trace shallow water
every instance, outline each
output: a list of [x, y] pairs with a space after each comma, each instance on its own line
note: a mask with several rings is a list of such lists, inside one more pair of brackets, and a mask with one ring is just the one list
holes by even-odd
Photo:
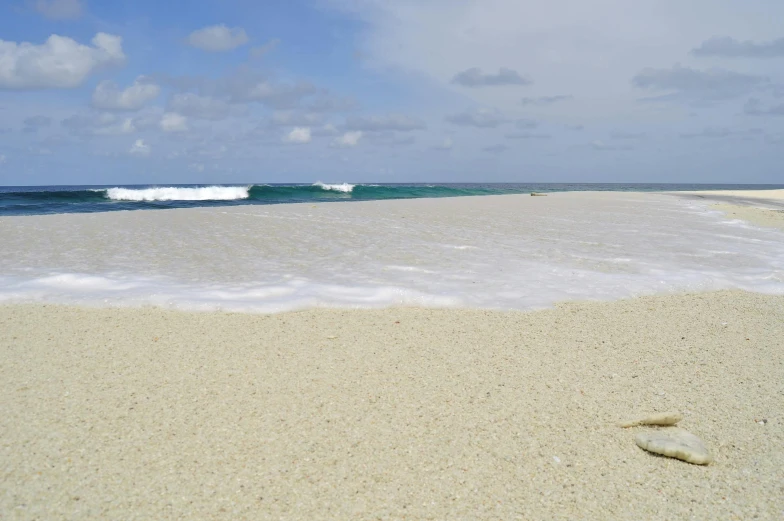
[[734, 288], [784, 294], [784, 232], [760, 228], [729, 219], [701, 202], [656, 193], [553, 193], [549, 197], [504, 196], [364, 202], [355, 204], [254, 206], [0, 218], [0, 301], [37, 300], [93, 304], [136, 305], [151, 304], [177, 308], [272, 312], [319, 306], [374, 307], [393, 305], [459, 306], [504, 309], [532, 309], [571, 299], [613, 299], [653, 293]]

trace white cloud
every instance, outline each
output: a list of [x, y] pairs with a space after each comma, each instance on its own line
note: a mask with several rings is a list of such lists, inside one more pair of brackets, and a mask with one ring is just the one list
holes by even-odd
[[5, 155], [1, 154], [0, 155], [0, 165], [5, 164], [7, 160]]
[[330, 146], [337, 148], [348, 148], [357, 146], [359, 142], [363, 135], [363, 131], [350, 131], [338, 137], [333, 140]]
[[79, 18], [82, 14], [83, 10], [83, 6], [80, 0], [36, 0], [34, 4], [35, 10], [47, 18], [58, 20], [73, 19]]
[[282, 139], [284, 143], [295, 144], [305, 144], [311, 142], [311, 129], [307, 127], [296, 127]]
[[122, 91], [115, 82], [108, 80], [104, 80], [97, 85], [92, 97], [92, 106], [97, 109], [108, 110], [133, 111], [142, 109], [146, 103], [154, 99], [159, 95], [161, 90], [159, 86], [150, 82], [142, 76], [136, 79], [132, 85]]
[[27, 89], [72, 88], [80, 86], [90, 74], [100, 67], [119, 64], [125, 60], [121, 37], [104, 33], [99, 33], [91, 40], [92, 46], [83, 45], [70, 38], [52, 34], [43, 44], [37, 45], [26, 42], [19, 43], [0, 40], [0, 89]]
[[160, 128], [166, 132], [183, 132], [188, 130], [187, 118], [177, 113], [172, 112], [168, 112], [163, 114], [160, 121]]
[[232, 112], [230, 104], [223, 100], [206, 96], [201, 96], [194, 93], [180, 93], [174, 95], [170, 101], [168, 106], [170, 110], [189, 117], [216, 121], [229, 117]]
[[248, 43], [249, 39], [244, 29], [240, 28], [230, 28], [223, 24], [210, 26], [195, 31], [190, 34], [187, 41], [191, 46], [210, 52], [225, 52]]
[[134, 156], [141, 157], [148, 157], [151, 153], [151, 149], [149, 145], [142, 139], [137, 139], [133, 144], [129, 150], [129, 154]]

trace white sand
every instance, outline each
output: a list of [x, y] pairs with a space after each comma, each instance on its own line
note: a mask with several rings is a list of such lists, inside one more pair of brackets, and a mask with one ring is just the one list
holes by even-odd
[[747, 221], [758, 226], [784, 229], [784, 189], [777, 190], [722, 190], [686, 192], [670, 192], [670, 195], [676, 195], [682, 197], [696, 198], [715, 202], [711, 206], [716, 209], [722, 211], [731, 217]]
[[[570, 304], [535, 313], [407, 309], [368, 311], [321, 310], [266, 316], [215, 313], [195, 314], [147, 309], [94, 309], [37, 305], [0, 305], [0, 519], [597, 519], [783, 519], [784, 503], [784, 298], [737, 292], [643, 298], [610, 303]], [[682, 411], [682, 426], [702, 438], [716, 460], [711, 466], [700, 467], [646, 453], [634, 444], [637, 429], [620, 429], [617, 422], [653, 412]]]
[[[315, 310], [274, 315], [175, 312], [156, 309], [95, 309], [37, 304], [0, 305], [0, 519], [564, 519], [783, 519], [784, 503], [784, 298], [736, 291], [642, 298], [606, 303], [573, 303], [534, 313], [402, 308], [368, 311]], [[145, 238], [142, 220], [160, 221], [151, 211], [93, 217], [3, 219], [3, 237], [21, 241], [6, 260], [23, 254], [40, 263], [43, 257], [25, 239], [48, 244], [56, 264], [79, 263], [68, 226], [99, 241], [102, 256], [124, 242]], [[621, 429], [617, 422], [675, 410], [686, 416], [678, 425], [702, 438], [716, 462], [702, 467], [645, 453], [633, 441], [642, 428]], [[727, 214], [765, 226], [780, 226], [779, 199], [700, 193], [687, 196], [716, 201]], [[534, 200], [549, 225], [586, 206], [662, 195], [565, 195]], [[248, 230], [222, 222], [251, 212], [165, 211], [167, 226], [186, 226], [199, 214], [221, 230]], [[373, 209], [360, 204], [319, 206], [318, 223], [332, 232], [332, 220]], [[383, 206], [406, 211], [406, 227], [422, 201]], [[269, 214], [297, 217], [303, 206], [292, 205]], [[114, 221], [141, 232], [115, 238]], [[491, 202], [522, 198], [477, 198], [476, 208]], [[530, 207], [513, 208], [530, 222]], [[460, 206], [460, 201], [444, 201], [438, 207]], [[243, 273], [229, 266], [215, 265], [231, 273]]]
[[710, 190], [690, 192], [681, 192], [710, 196], [715, 196], [734, 197], [748, 199], [758, 199], [776, 201], [784, 201], [784, 189], [774, 189], [770, 190]]
[[729, 204], [714, 204], [712, 207], [723, 212], [731, 217], [747, 221], [758, 226], [776, 228], [784, 230], [784, 209], [771, 209], [752, 206], [745, 206]]

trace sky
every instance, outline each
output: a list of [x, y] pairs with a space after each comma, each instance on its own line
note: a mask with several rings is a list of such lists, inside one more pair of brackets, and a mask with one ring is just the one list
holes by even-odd
[[407, 0], [4, 0], [0, 5], [0, 185], [328, 182], [519, 182], [784, 183], [784, 2], [777, 0]]

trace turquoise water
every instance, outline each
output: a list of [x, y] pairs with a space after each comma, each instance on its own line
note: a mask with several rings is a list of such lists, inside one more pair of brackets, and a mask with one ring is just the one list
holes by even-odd
[[592, 191], [648, 192], [659, 191], [772, 189], [784, 188], [784, 185], [651, 184], [544, 183], [490, 184], [475, 183], [453, 184], [314, 184], [191, 185], [57, 186], [23, 187], [0, 187], [0, 215], [34, 215], [60, 213], [85, 213], [109, 211], [247, 205], [349, 201], [515, 194], [533, 192]]

